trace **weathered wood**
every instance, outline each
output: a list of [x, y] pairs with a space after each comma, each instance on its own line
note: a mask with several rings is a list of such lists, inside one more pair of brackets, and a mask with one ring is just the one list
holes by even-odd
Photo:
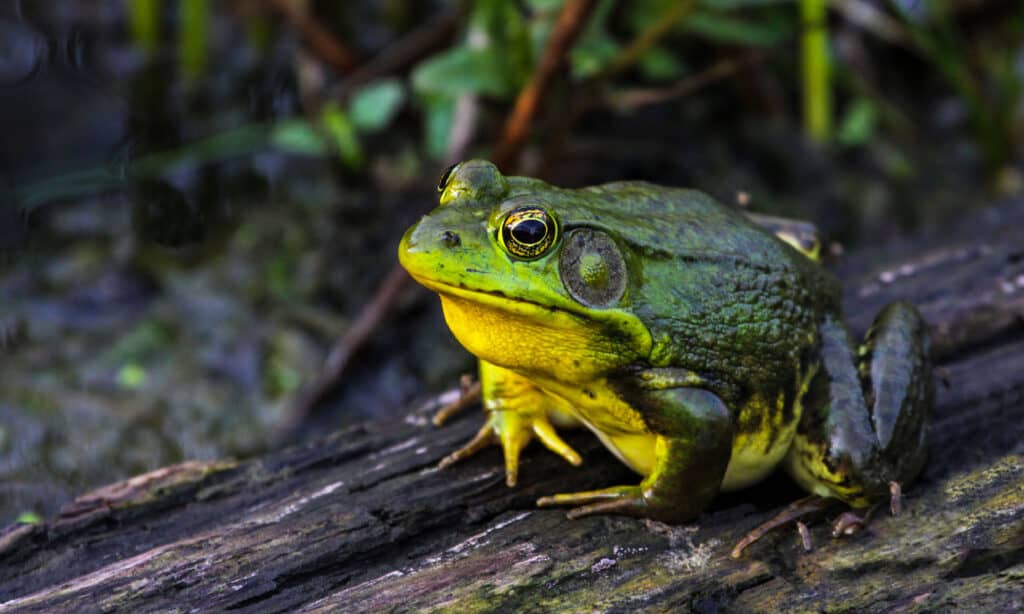
[[164, 469], [81, 497], [48, 524], [9, 526], [0, 536], [0, 611], [188, 611], [192, 610], [293, 611], [421, 610], [455, 606], [462, 610], [756, 610], [932, 610], [1021, 611], [1024, 599], [1024, 202], [994, 209], [934, 238], [901, 243], [880, 258], [875, 252], [851, 256], [841, 269], [848, 288], [847, 309], [854, 327], [863, 330], [883, 303], [902, 297], [917, 302], [933, 325], [941, 378], [930, 434], [931, 459], [923, 477], [908, 490], [901, 516], [880, 515], [865, 533], [839, 541], [830, 538], [826, 521], [811, 525], [814, 551], [804, 553], [795, 530], [778, 531], [751, 547], [739, 561], [728, 557], [731, 544], [800, 493], [781, 475], [747, 491], [723, 496], [694, 523], [679, 528], [614, 516], [567, 521], [562, 510], [535, 510], [533, 500], [545, 494], [637, 480], [586, 432], [567, 436], [588, 462], [578, 470], [534, 446], [525, 451], [518, 488], [506, 489], [498, 449], [441, 472], [433, 465], [476, 430], [480, 417], [472, 413], [439, 430], [415, 413], [399, 424], [369, 423], [250, 462], [190, 463]]

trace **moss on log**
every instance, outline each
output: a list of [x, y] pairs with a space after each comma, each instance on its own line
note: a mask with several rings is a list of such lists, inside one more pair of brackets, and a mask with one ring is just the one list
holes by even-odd
[[166, 468], [81, 496], [45, 525], [14, 525], [0, 532], [0, 612], [87, 611], [309, 611], [426, 610], [457, 607], [462, 611], [715, 611], [927, 611], [940, 610], [1021, 611], [1024, 600], [1024, 203], [1012, 203], [983, 213], [954, 230], [897, 244], [889, 252], [852, 254], [840, 268], [848, 289], [846, 308], [854, 327], [863, 330], [883, 303], [903, 297], [918, 303], [934, 328], [939, 380], [937, 406], [930, 425], [930, 461], [923, 477], [907, 490], [901, 516], [879, 515], [866, 531], [847, 539], [832, 540], [826, 516], [809, 527], [814, 549], [806, 553], [795, 530], [779, 530], [750, 548], [742, 559], [730, 559], [729, 549], [744, 534], [801, 493], [783, 477], [720, 498], [692, 524], [676, 527], [617, 516], [566, 520], [563, 511], [533, 508], [538, 495], [636, 480], [587, 433], [571, 433], [567, 439], [588, 461], [576, 469], [532, 446], [524, 455], [519, 488], [506, 489], [498, 449], [442, 472], [434, 468], [438, 460], [476, 431], [480, 416], [467, 415], [444, 429], [434, 429], [422, 415], [412, 414], [401, 424], [369, 423], [248, 462], [188, 463]]

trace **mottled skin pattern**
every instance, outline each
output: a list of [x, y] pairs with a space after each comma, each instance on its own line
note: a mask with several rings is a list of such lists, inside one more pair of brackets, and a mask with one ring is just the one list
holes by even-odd
[[459, 341], [481, 359], [481, 380], [488, 421], [476, 438], [447, 461], [463, 459], [491, 442], [503, 445], [509, 485], [516, 483], [519, 452], [533, 436], [574, 464], [582, 461], [552, 427], [584, 424], [628, 465], [645, 477], [639, 485], [544, 497], [539, 505], [580, 504], [570, 515], [617, 512], [677, 522], [696, 516], [721, 488], [746, 487], [782, 463], [809, 492], [863, 507], [886, 496], [890, 483], [912, 480], [923, 464], [923, 426], [932, 398], [924, 324], [912, 305], [895, 304], [882, 312], [862, 348], [856, 352], [841, 321], [838, 283], [814, 261], [738, 211], [693, 190], [665, 188], [641, 182], [622, 182], [576, 190], [560, 189], [534, 179], [502, 176], [491, 163], [475, 160], [458, 165], [441, 179], [441, 206], [407, 231], [399, 250], [401, 262], [417, 280], [440, 294], [447, 322]]

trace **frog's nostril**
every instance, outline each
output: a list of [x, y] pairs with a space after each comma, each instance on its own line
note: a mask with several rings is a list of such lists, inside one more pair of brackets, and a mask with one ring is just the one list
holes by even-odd
[[452, 248], [457, 247], [461, 245], [461, 241], [460, 237], [457, 233], [450, 231], [445, 231], [442, 236], [442, 244], [448, 248]]

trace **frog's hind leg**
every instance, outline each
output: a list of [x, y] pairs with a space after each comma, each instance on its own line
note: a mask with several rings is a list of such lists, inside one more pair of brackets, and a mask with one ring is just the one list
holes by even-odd
[[839, 500], [854, 508], [867, 509], [865, 513], [844, 512], [833, 524], [833, 536], [847, 535], [863, 527], [879, 504], [887, 499], [893, 514], [899, 511], [902, 486], [918, 475], [925, 462], [924, 427], [932, 403], [933, 387], [929, 362], [925, 323], [915, 308], [907, 303], [892, 303], [879, 314], [855, 355], [848, 331], [839, 321], [828, 315], [820, 326], [821, 367], [802, 402], [805, 408], [795, 438], [784, 463], [789, 474], [813, 495], [750, 532], [734, 549], [734, 556], [769, 531], [818, 508], [823, 509]]
[[655, 466], [639, 485], [621, 486], [541, 498], [536, 502], [539, 506], [562, 505], [579, 505], [568, 513], [570, 518], [601, 513], [616, 513], [649, 518], [672, 523], [683, 522], [694, 517], [709, 504], [718, 491], [730, 457], [732, 441], [732, 426], [728, 409], [716, 395], [703, 389], [686, 387], [655, 390], [632, 390], [626, 394], [634, 398], [632, 403], [643, 415], [648, 427], [655, 433]]
[[[864, 508], [889, 498], [892, 511], [897, 511], [901, 488], [919, 473], [925, 462], [924, 426], [932, 403], [933, 385], [928, 356], [926, 325], [916, 309], [908, 303], [892, 303], [879, 314], [854, 358], [848, 331], [837, 321], [828, 316], [820, 326], [822, 370], [812, 383], [795, 440], [786, 460], [787, 471], [809, 491], [820, 496], [838, 498], [854, 508]], [[835, 529], [843, 533], [858, 523], [845, 516], [846, 525]]]
[[[834, 499], [821, 497], [816, 495], [812, 495], [793, 502], [768, 521], [764, 522], [748, 533], [736, 544], [731, 552], [732, 558], [740, 558], [745, 549], [772, 531], [793, 522], [800, 524], [800, 519], [810, 515], [822, 512], [831, 507], [838, 501]], [[805, 549], [810, 550], [810, 539], [801, 529], [801, 537], [805, 545]]]

